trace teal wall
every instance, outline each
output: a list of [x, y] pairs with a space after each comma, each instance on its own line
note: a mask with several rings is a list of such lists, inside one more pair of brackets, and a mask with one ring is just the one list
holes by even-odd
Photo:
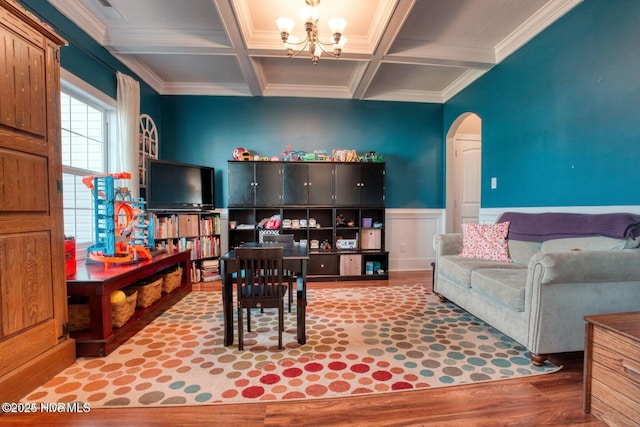
[[[640, 155], [640, 128], [637, 124], [640, 110], [640, 0], [586, 0], [523, 47], [444, 105], [413, 103], [287, 98], [179, 96], [161, 96], [44, 0], [19, 0], [22, 4], [51, 26], [71, 43], [61, 50], [61, 61], [64, 68], [111, 96], [116, 97], [115, 70], [120, 70], [141, 80], [141, 112], [152, 115], [159, 129], [160, 155], [163, 159], [214, 166], [218, 169], [217, 206], [226, 207], [226, 163], [235, 147], [242, 146], [261, 155], [279, 155], [289, 143], [296, 150], [347, 148], [365, 152], [372, 150], [381, 153], [387, 162], [387, 199], [389, 207], [443, 208], [445, 204], [444, 138], [454, 120], [462, 113], [474, 112], [482, 118], [483, 157], [482, 207], [610, 205], [640, 205]], [[490, 177], [498, 177], [498, 189], [490, 190]]]
[[361, 153], [375, 151], [383, 156], [387, 170], [386, 190], [388, 207], [403, 207], [434, 208], [441, 207], [443, 181], [442, 148], [442, 104], [432, 104], [291, 98], [183, 96], [164, 96], [162, 102], [162, 116], [166, 118], [162, 125], [163, 142], [160, 148], [160, 158], [170, 160], [216, 167], [216, 207], [227, 207], [227, 161], [231, 160], [234, 148], [243, 147], [260, 156], [280, 156], [289, 144], [296, 151], [327, 150], [330, 154], [333, 149], [354, 149]]
[[[482, 118], [482, 207], [640, 205], [640, 33], [640, 0], [586, 0], [573, 10], [446, 104], [444, 110], [444, 134], [462, 112], [474, 112]], [[498, 177], [498, 188], [490, 189], [490, 177]]]

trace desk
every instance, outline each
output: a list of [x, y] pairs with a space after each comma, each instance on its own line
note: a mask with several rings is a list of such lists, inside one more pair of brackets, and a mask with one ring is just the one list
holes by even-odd
[[[77, 331], [70, 334], [76, 341], [77, 356], [105, 356], [186, 295], [191, 291], [190, 266], [190, 250], [155, 255], [152, 260], [142, 260], [136, 263], [112, 264], [108, 269], [102, 264], [87, 264], [79, 261], [76, 274], [67, 277], [67, 295], [88, 297], [90, 309], [90, 329], [86, 331]], [[128, 286], [178, 264], [182, 265], [182, 284], [172, 292], [163, 296], [148, 308], [137, 309], [133, 316], [126, 324], [119, 328], [112, 328], [110, 296], [111, 292]]]
[[[299, 344], [306, 344], [306, 299], [307, 265], [309, 259], [308, 248], [297, 244], [284, 246], [280, 243], [252, 243], [244, 243], [241, 247], [264, 247], [283, 246], [283, 256], [284, 268], [296, 274], [297, 285], [296, 300], [297, 324], [297, 339]], [[226, 254], [221, 257], [222, 294], [224, 317], [224, 346], [228, 346], [232, 344], [234, 340], [233, 313], [234, 309], [233, 292], [233, 273], [238, 271], [238, 262], [235, 255], [235, 250], [231, 250]]]

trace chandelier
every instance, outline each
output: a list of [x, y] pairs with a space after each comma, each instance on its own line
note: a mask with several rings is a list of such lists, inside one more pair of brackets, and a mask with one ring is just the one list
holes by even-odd
[[290, 34], [294, 26], [294, 21], [287, 17], [281, 17], [276, 20], [287, 55], [289, 57], [297, 56], [308, 48], [308, 50], [312, 57], [312, 63], [316, 65], [322, 53], [338, 58], [347, 40], [342, 34], [347, 24], [345, 20], [341, 18], [333, 18], [327, 22], [332, 34], [328, 41], [324, 43], [320, 41], [318, 31], [318, 13], [316, 7], [320, 2], [320, 0], [306, 0], [307, 5], [302, 10], [300, 14], [305, 23], [306, 38], [302, 41]]

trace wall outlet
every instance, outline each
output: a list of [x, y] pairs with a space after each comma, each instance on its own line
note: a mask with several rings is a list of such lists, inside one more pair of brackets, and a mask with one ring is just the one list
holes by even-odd
[[405, 253], [406, 251], [406, 243], [401, 243], [400, 246], [400, 251], [401, 253]]
[[491, 180], [491, 189], [496, 189], [497, 187], [497, 177], [492, 177]]

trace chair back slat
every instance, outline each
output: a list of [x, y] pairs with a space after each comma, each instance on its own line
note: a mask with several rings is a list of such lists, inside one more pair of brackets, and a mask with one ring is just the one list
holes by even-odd
[[240, 263], [241, 274], [237, 274], [237, 280], [239, 295], [240, 298], [275, 300], [282, 298], [284, 294], [282, 283], [283, 261], [283, 247], [270, 247], [268, 248], [236, 248], [236, 256]]

